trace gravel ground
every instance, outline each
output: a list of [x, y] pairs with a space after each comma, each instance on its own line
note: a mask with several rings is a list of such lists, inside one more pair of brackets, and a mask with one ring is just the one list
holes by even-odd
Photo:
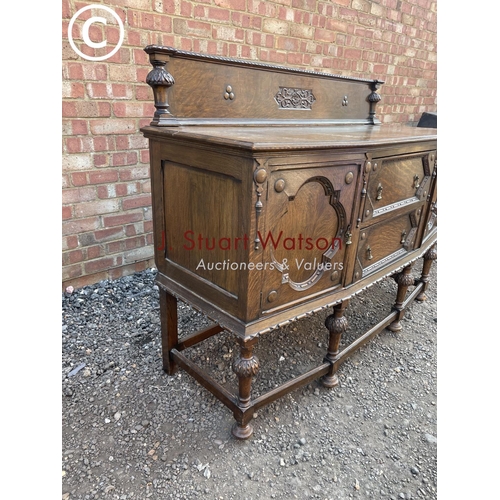
[[[253, 422], [254, 434], [250, 440], [239, 441], [231, 437], [232, 413], [183, 371], [170, 378], [162, 371], [158, 295], [154, 268], [114, 281], [105, 281], [62, 295], [62, 499], [207, 499], [212, 500], [288, 499], [437, 499], [437, 372], [436, 363], [437, 341], [436, 268], [433, 264], [427, 302], [412, 304], [403, 321], [403, 331], [395, 333], [385, 330], [346, 361], [339, 372], [340, 385], [330, 391], [315, 381], [258, 411]], [[323, 361], [328, 335], [323, 321], [330, 311], [324, 311], [261, 337], [255, 351], [262, 367], [253, 384], [255, 396]], [[350, 326], [342, 341], [344, 345], [385, 315], [395, 300], [396, 284], [388, 278], [353, 299], [346, 313]], [[236, 387], [236, 378], [229, 365], [237, 350], [231, 334], [223, 333], [190, 350], [190, 355], [226, 387]], [[179, 316], [181, 336], [209, 323], [204, 316], [180, 303]], [[415, 275], [420, 274], [420, 261], [415, 266]]]

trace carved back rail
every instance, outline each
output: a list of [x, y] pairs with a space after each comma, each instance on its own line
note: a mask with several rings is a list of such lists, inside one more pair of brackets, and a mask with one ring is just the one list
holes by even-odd
[[375, 116], [376, 103], [381, 99], [376, 91], [385, 82], [378, 80], [370, 80], [297, 69], [293, 69], [256, 62], [204, 55], [151, 44], [144, 49], [148, 54], [153, 68], [147, 77], [147, 83], [153, 88], [156, 111], [151, 126], [204, 125], [268, 125], [361, 124], [372, 125], [381, 123]]

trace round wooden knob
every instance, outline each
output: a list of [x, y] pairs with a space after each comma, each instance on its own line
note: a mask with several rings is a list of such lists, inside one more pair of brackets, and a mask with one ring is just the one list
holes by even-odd
[[275, 183], [274, 187], [276, 192], [281, 192], [284, 190], [285, 186], [285, 181], [282, 179], [278, 179]]
[[278, 295], [276, 291], [271, 291], [268, 295], [267, 300], [269, 301], [267, 302], [272, 302], [276, 300], [277, 296]]
[[261, 169], [256, 170], [254, 176], [255, 181], [260, 184], [261, 183], [262, 183], [266, 180], [267, 176], [267, 171], [263, 168], [259, 168]]

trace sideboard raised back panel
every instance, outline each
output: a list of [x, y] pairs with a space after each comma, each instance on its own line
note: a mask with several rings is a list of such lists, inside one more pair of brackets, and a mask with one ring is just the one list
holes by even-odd
[[[150, 144], [155, 256], [161, 295], [163, 358], [165, 371], [172, 373], [180, 365], [232, 410], [237, 422], [232, 434], [242, 439], [250, 436], [252, 411], [318, 376], [328, 388], [337, 384], [336, 369], [355, 349], [386, 327], [398, 332], [406, 308], [415, 299], [424, 300], [430, 265], [436, 257], [437, 223], [437, 145], [435, 129], [381, 125], [375, 114], [381, 81], [350, 78], [184, 52], [169, 47], [147, 46], [153, 68], [146, 81], [153, 87], [156, 112], [150, 125], [142, 129]], [[330, 336], [329, 349], [317, 368], [253, 401], [250, 395], [251, 378], [258, 372], [258, 361], [252, 350], [259, 336], [283, 325], [328, 307], [334, 308], [326, 323]], [[389, 275], [399, 283], [394, 307], [387, 317], [352, 345], [340, 350], [341, 337], [348, 325], [344, 314], [349, 298]], [[237, 395], [229, 393], [181, 352], [224, 329], [234, 333], [242, 350], [232, 366], [240, 382]], [[213, 319], [215, 325], [186, 339], [178, 339], [176, 303], [180, 298]], [[423, 276], [416, 280], [411, 273], [412, 262], [424, 256]]]
[[[169, 95], [170, 114], [180, 123], [211, 122], [220, 119], [243, 122], [254, 120], [280, 121], [284, 120], [365, 123], [374, 122], [370, 115], [370, 102], [367, 97], [378, 99], [374, 91], [384, 82], [299, 70], [292, 70], [251, 61], [241, 61], [215, 56], [204, 56], [167, 47], [150, 46], [145, 49], [156, 68], [166, 68], [171, 77], [162, 81], [176, 81], [170, 86]], [[169, 125], [161, 120], [158, 125]], [[155, 81], [152, 74], [149, 81]]]

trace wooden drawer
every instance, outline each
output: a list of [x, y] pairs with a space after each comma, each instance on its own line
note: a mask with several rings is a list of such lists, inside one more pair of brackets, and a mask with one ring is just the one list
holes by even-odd
[[430, 188], [432, 173], [436, 158], [436, 151], [400, 156], [375, 158], [371, 159], [371, 169], [367, 189], [366, 201], [363, 214], [363, 222], [383, 216], [395, 210], [413, 205], [426, 199]]
[[389, 220], [378, 223], [361, 230], [358, 248], [354, 275], [354, 279], [358, 280], [377, 271], [386, 265], [403, 256], [409, 251], [413, 250], [415, 246], [418, 226], [421, 215], [421, 207]]

